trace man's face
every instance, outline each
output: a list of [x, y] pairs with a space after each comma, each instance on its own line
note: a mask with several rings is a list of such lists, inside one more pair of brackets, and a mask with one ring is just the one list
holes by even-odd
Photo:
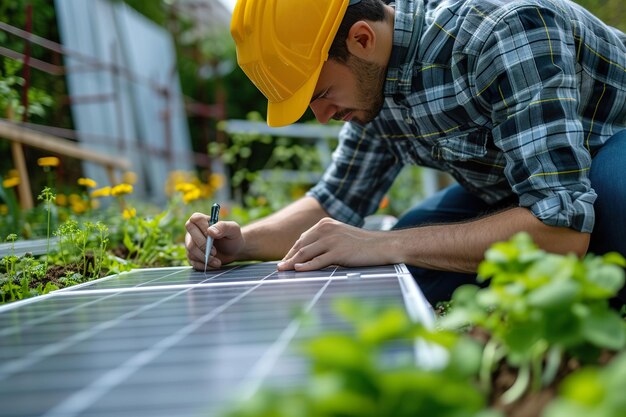
[[326, 123], [331, 119], [349, 121], [354, 121], [360, 124], [366, 124], [375, 118], [382, 107], [384, 101], [383, 88], [386, 73], [385, 68], [352, 55], [344, 65], [332, 59], [327, 61], [323, 66], [310, 106], [317, 120], [321, 123]]

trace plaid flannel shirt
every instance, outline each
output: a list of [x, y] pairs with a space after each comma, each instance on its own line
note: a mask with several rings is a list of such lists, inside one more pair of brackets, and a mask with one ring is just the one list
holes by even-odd
[[455, 1], [399, 0], [395, 4], [393, 48], [384, 88], [385, 104], [376, 119], [364, 126], [349, 122], [344, 125], [331, 164], [318, 184], [309, 191], [334, 218], [355, 225], [362, 224], [364, 216], [372, 214], [404, 164], [417, 164], [449, 172], [460, 184], [491, 204], [517, 195], [520, 206], [527, 208], [545, 224], [589, 232], [593, 230], [595, 193], [591, 187], [588, 174], [593, 156], [608, 138], [626, 126], [626, 35], [603, 24], [580, 6], [565, 0], [459, 0]]

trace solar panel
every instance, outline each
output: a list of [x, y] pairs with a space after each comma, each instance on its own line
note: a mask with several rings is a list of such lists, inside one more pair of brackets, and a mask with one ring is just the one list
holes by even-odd
[[[364, 303], [381, 303], [387, 306], [405, 306], [412, 318], [430, 325], [433, 319], [432, 311], [404, 265], [358, 268], [331, 268], [310, 272], [277, 272], [275, 263], [259, 263], [201, 272], [186, 268], [138, 269], [0, 307], [0, 415], [61, 417], [82, 416], [150, 417], [167, 416], [215, 416], [230, 402], [251, 395], [264, 385], [288, 385], [304, 380], [308, 372], [306, 363], [295, 348], [298, 342], [317, 331], [340, 328], [344, 324], [331, 313], [333, 300], [349, 297]], [[407, 353], [426, 363], [436, 361], [436, 352], [423, 343]], [[317, 319], [314, 326], [303, 326], [298, 311], [314, 314]]]

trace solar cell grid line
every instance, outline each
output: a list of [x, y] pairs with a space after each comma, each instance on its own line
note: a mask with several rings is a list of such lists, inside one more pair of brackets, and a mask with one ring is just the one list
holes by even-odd
[[[73, 306], [68, 309], [54, 312], [29, 321], [20, 323], [20, 327], [3, 326], [0, 320], [0, 338], [17, 332], [21, 332], [35, 325], [49, 322], [62, 315], [70, 313], [102, 301], [119, 293], [121, 291], [113, 291], [107, 295], [105, 294], [102, 299], [93, 300], [87, 303]], [[96, 282], [93, 281], [66, 288], [56, 291], [56, 296], [65, 291], [76, 291], [80, 289], [85, 290]], [[149, 284], [156, 281], [164, 279], [172, 275], [181, 273], [189, 268], [182, 268], [169, 274], [164, 275], [160, 275], [155, 279], [146, 281], [135, 286], [137, 287]], [[218, 276], [227, 272], [226, 270], [221, 272], [199, 282], [203, 283], [214, 279]], [[116, 278], [115, 275], [110, 277], [106, 277], [96, 281], [106, 282]], [[0, 313], [2, 312], [2, 308], [7, 309], [13, 308], [16, 304], [8, 304], [0, 307]], [[134, 269], [135, 272], [148, 270], [146, 269]], [[161, 272], [164, 268], [152, 268]], [[30, 302], [35, 301], [33, 298]], [[186, 286], [181, 287], [186, 289]], [[123, 275], [123, 273], [117, 275]]]
[[[284, 351], [300, 327], [301, 321], [301, 317], [295, 317], [288, 325], [280, 335], [276, 341], [264, 354], [257, 362], [245, 378], [246, 384], [242, 391], [243, 401], [248, 400], [254, 395], [264, 380], [271, 371], [279, 357]], [[308, 314], [320, 298], [331, 282], [335, 270], [330, 275], [324, 285], [314, 296], [304, 309], [303, 313]]]
[[[76, 305], [67, 310], [63, 310], [54, 312], [30, 321], [20, 323], [20, 327], [3, 326], [0, 314], [0, 337], [14, 333], [17, 331], [22, 331], [34, 325], [44, 323], [50, 321], [59, 316], [85, 307], [92, 304], [100, 302], [102, 300], [92, 300], [86, 305]], [[94, 284], [97, 281], [102, 283], [115, 278], [119, 275], [124, 275], [125, 273], [120, 274], [114, 275], [97, 280], [80, 284], [55, 291], [53, 295], [59, 295], [66, 291], [76, 291], [80, 289], [85, 289]], [[0, 306], [0, 312], [14, 308], [19, 305], [21, 306], [25, 302], [30, 302], [39, 301], [45, 298], [52, 296], [51, 294], [21, 301], [23, 303], [13, 303]], [[105, 295], [103, 299], [113, 296], [120, 291], [115, 291], [108, 295]], [[183, 271], [181, 270], [176, 270], [170, 274], [177, 274]], [[142, 271], [140, 268], [133, 271]], [[164, 277], [171, 275], [167, 274]]]
[[[235, 266], [220, 270], [207, 271], [207, 274], [194, 274], [195, 281], [189, 281], [189, 277], [190, 267], [150, 268], [145, 268], [137, 269], [79, 285], [66, 288], [62, 291], [79, 291], [104, 288], [113, 288], [117, 289], [122, 288], [174, 284], [181, 283], [185, 285], [208, 282], [215, 279], [221, 275], [228, 274], [240, 267]], [[155, 277], [149, 280], [144, 277], [153, 275]]]
[[[76, 291], [89, 288], [95, 286], [106, 286], [110, 283], [115, 283], [111, 286], [114, 288], [120, 288], [119, 282], [122, 281], [126, 283], [126, 281], [132, 281], [129, 279], [124, 279], [137, 274], [137, 272], [145, 271], [147, 276], [152, 272], [157, 276], [152, 280], [146, 280], [141, 283], [146, 284], [155, 280], [163, 279], [169, 276], [177, 274], [181, 272], [180, 270], [175, 270], [173, 271], [170, 269], [168, 274], [163, 275], [164, 268], [154, 268], [154, 271], [150, 271], [147, 269], [135, 269], [131, 271], [125, 271], [115, 275], [96, 280], [83, 283], [78, 285], [67, 287], [59, 291]], [[133, 282], [127, 283], [132, 286]]]
[[[64, 296], [63, 298], [65, 298]], [[66, 293], [66, 295], [67, 295], [67, 294]]]
[[[70, 336], [60, 341], [53, 344], [46, 345], [24, 357], [0, 364], [0, 382], [7, 378], [14, 373], [19, 371], [59, 352], [80, 341], [85, 340], [102, 331], [139, 314], [144, 311], [149, 310], [167, 301], [190, 291], [194, 287], [189, 287], [163, 298], [159, 299], [152, 303], [126, 313], [119, 317], [99, 324], [95, 326]], [[3, 346], [0, 339], [0, 347]]]
[[[275, 269], [276, 262], [266, 262], [229, 267], [219, 270], [207, 270], [206, 276], [202, 271], [195, 271], [189, 267], [181, 267], [171, 268], [174, 272], [162, 277], [158, 276], [159, 272], [166, 269], [140, 269], [120, 274], [109, 279], [69, 288], [68, 291], [90, 291], [96, 289], [113, 289], [143, 286], [163, 286], [168, 285], [181, 287], [189, 285], [207, 283], [227, 283], [249, 281], [257, 281], [266, 275], [268, 267]], [[304, 272], [286, 271], [278, 271], [267, 279], [274, 280], [315, 278], [323, 280], [327, 278], [328, 274], [332, 273], [335, 267], [329, 267], [321, 270]], [[373, 266], [360, 269], [363, 277], [376, 276], [380, 274], [385, 275], [390, 275], [390, 267]], [[345, 276], [348, 269], [344, 268], [337, 268], [336, 275]], [[158, 275], [156, 279], [144, 280], [145, 273]]]
[[[331, 268], [306, 274], [277, 272], [275, 262], [243, 266], [235, 271], [212, 271], [205, 276], [188, 268], [165, 268], [160, 271], [135, 269], [122, 278], [109, 278], [73, 291], [59, 291], [30, 303], [17, 303], [10, 309], [0, 310], [0, 326], [19, 327], [19, 322], [32, 323], [24, 332], [14, 331], [0, 338], [0, 401], [4, 406], [0, 415], [13, 416], [163, 417], [214, 416], [238, 393], [253, 385], [302, 382], [307, 374], [306, 360], [295, 351], [294, 344], [321, 331], [340, 328], [346, 325], [331, 312], [334, 298], [353, 297], [366, 303], [379, 302], [385, 305], [404, 305], [409, 298], [419, 299], [419, 291], [411, 295], [412, 278], [405, 267]], [[2, 380], [2, 365], [26, 359], [33, 355], [37, 357]], [[318, 318], [314, 327], [301, 326], [294, 312], [311, 310]], [[51, 321], [42, 321], [42, 317], [64, 310]], [[346, 275], [356, 271], [362, 279], [350, 280]], [[411, 315], [420, 319], [421, 309], [415, 309]], [[109, 283], [120, 282], [121, 288], [110, 288]], [[143, 280], [147, 285], [135, 286]], [[410, 348], [401, 353], [413, 353]], [[97, 286], [104, 281], [107, 287]]]
[[[327, 283], [323, 297], [317, 299], [318, 303], [312, 303], [307, 310], [317, 309], [326, 314], [323, 320], [323, 327], [316, 329], [309, 329], [309, 332], [295, 331], [299, 324], [299, 320], [295, 319], [291, 324], [291, 328], [285, 330], [292, 342], [296, 340], [303, 340], [320, 331], [345, 327], [345, 323], [335, 316], [327, 314], [332, 310], [332, 302], [337, 298], [343, 298], [347, 296], [361, 300], [368, 300], [375, 299], [378, 304], [389, 306], [396, 305], [403, 306], [404, 292], [400, 285], [389, 287], [387, 279], [383, 278], [360, 281], [358, 283], [336, 279]], [[307, 369], [300, 355], [293, 351], [293, 347], [283, 343], [273, 351], [271, 365], [267, 363], [260, 364], [263, 369], [262, 378], [253, 378], [249, 375], [245, 380], [246, 383], [241, 395], [245, 399], [253, 395], [264, 383], [269, 382], [271, 386], [279, 388], [289, 388], [302, 381], [297, 376]], [[432, 349], [429, 345], [422, 343], [413, 347], [406, 345], [392, 353], [397, 357], [411, 358], [411, 362], [415, 362], [416, 355], [425, 356], [422, 361], [428, 364], [432, 360], [439, 364], [442, 358], [433, 356], [443, 353]], [[394, 282], [411, 277], [407, 272], [398, 271], [399, 275], [394, 278]], [[395, 362], [390, 356], [389, 361]]]
[[[88, 415], [92, 415], [91, 410], [90, 410], [88, 414]], [[204, 398], [204, 397], [205, 396], [201, 397]], [[261, 284], [260, 282], [259, 285]]]
[[82, 308], [85, 308], [109, 298], [115, 296], [115, 294], [108, 294], [110, 295], [105, 295], [100, 299], [92, 300], [83, 304], [75, 305], [66, 309], [58, 311], [32, 319], [29, 319], [25, 322], [21, 322], [19, 326], [3, 326], [3, 322], [0, 322], [0, 338], [24, 331], [34, 326], [52, 321], [56, 318], [66, 314], [72, 313]]
[[96, 401], [139, 369], [151, 361], [159, 355], [177, 343], [204, 323], [212, 319], [262, 284], [262, 281], [237, 296], [171, 335], [162, 340], [148, 350], [141, 351], [124, 363], [108, 372], [81, 391], [75, 393], [43, 415], [45, 417], [60, 417], [77, 416], [92, 405]]

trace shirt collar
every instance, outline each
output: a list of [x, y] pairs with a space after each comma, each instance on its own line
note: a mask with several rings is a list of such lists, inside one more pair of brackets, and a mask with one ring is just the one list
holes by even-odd
[[424, 0], [397, 0], [395, 3], [393, 46], [388, 66], [384, 90], [385, 96], [392, 96], [396, 94], [409, 94], [411, 90], [411, 84], [413, 63], [416, 56], [424, 22]]

